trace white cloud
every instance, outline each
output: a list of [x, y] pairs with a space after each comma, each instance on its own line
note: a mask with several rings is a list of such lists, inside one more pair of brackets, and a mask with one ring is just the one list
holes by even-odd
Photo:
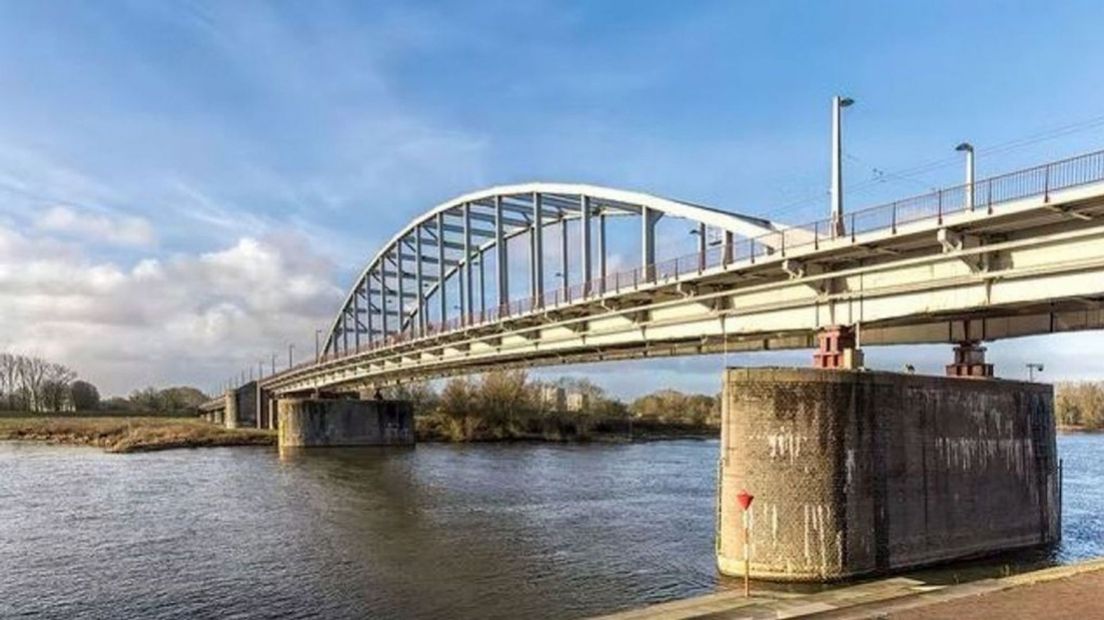
[[153, 245], [156, 241], [156, 235], [150, 223], [144, 218], [129, 216], [112, 216], [84, 211], [79, 212], [72, 208], [64, 206], [55, 206], [46, 210], [35, 222], [40, 230], [58, 233], [95, 242], [126, 246], [145, 247]]
[[343, 292], [333, 281], [333, 265], [321, 257], [299, 237], [240, 238], [234, 245], [213, 252], [140, 259], [132, 267], [87, 257], [80, 245], [44, 236], [31, 236], [0, 224], [0, 344], [0, 348], [36, 354], [68, 364], [109, 393], [124, 393], [140, 385], [194, 383], [205, 389], [279, 351], [280, 364], [285, 363], [287, 343], [296, 342], [301, 353], [313, 346], [314, 329], [328, 324]]

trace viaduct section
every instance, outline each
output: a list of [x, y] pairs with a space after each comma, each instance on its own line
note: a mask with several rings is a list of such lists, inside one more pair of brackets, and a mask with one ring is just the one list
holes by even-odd
[[[1051, 386], [996, 379], [984, 353], [986, 340], [1104, 328], [1104, 151], [966, 184], [848, 214], [836, 208], [831, 219], [795, 227], [654, 196], [591, 186], [541, 183], [492, 188], [437, 205], [390, 240], [356, 279], [314, 360], [233, 389], [203, 407], [211, 422], [278, 428], [282, 447], [414, 443], [410, 405], [378, 398], [381, 387], [488, 369], [786, 348], [814, 349], [810, 368], [729, 368], [724, 376], [717, 556], [720, 571], [780, 580], [821, 581], [882, 572], [1019, 547], [1053, 543], [1060, 535], [1060, 498]], [[863, 346], [939, 342], [949, 345], [945, 377], [865, 370]], [[697, 238], [696, 253], [657, 260], [656, 225], [663, 217], [685, 220]], [[638, 264], [612, 271], [607, 225], [618, 220], [633, 229]], [[758, 497], [745, 513], [735, 499], [745, 489]]]

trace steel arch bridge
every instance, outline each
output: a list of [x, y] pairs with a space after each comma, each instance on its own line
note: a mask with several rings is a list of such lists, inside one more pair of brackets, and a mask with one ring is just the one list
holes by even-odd
[[[731, 248], [735, 238], [756, 238], [785, 229], [769, 221], [646, 194], [590, 185], [554, 183], [532, 183], [495, 187], [461, 196], [432, 208], [402, 229], [375, 255], [353, 284], [330, 328], [323, 350], [324, 359], [412, 338], [422, 337], [522, 314], [568, 300], [580, 300], [609, 288], [607, 219], [632, 217], [638, 220], [640, 278], [646, 278], [656, 263], [656, 225], [663, 216], [682, 218], [697, 226], [699, 250], [704, 256], [709, 235], [714, 234], [717, 242]], [[510, 241], [525, 239], [524, 258], [527, 293], [512, 296], [511, 281], [517, 274], [517, 256], [511, 256]], [[548, 258], [560, 259], [554, 282], [547, 282]], [[573, 265], [580, 274], [574, 287], [570, 282]], [[547, 240], [559, 245], [555, 252], [546, 251]], [[493, 271], [491, 286], [487, 286], [488, 263]], [[575, 224], [576, 235], [569, 235], [569, 223]], [[493, 301], [488, 304], [488, 287]]]
[[[797, 227], [642, 193], [579, 184], [533, 183], [496, 187], [458, 197], [429, 209], [389, 240], [356, 279], [331, 325], [319, 358], [262, 379], [257, 386], [273, 396], [384, 385], [506, 366], [525, 366], [731, 351], [813, 347], [819, 331], [836, 325], [861, 326], [861, 344], [958, 343], [1104, 327], [1104, 153], [1100, 151], [984, 179]], [[656, 224], [663, 218], [679, 218], [695, 226], [697, 252], [658, 262]], [[637, 266], [613, 265], [607, 221], [628, 225]]]

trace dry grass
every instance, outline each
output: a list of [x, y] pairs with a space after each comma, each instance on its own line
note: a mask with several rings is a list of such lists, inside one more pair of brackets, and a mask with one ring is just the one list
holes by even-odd
[[197, 419], [145, 417], [20, 417], [0, 417], [0, 440], [17, 440], [42, 441], [57, 444], [99, 447], [108, 452], [120, 453], [185, 448], [249, 445], [273, 445], [277, 442], [274, 432], [249, 429], [228, 430]]

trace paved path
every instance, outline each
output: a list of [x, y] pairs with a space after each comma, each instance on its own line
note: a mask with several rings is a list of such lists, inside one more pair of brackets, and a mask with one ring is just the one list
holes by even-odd
[[907, 577], [895, 577], [809, 594], [778, 592], [762, 592], [747, 600], [739, 591], [727, 591], [605, 616], [605, 620], [718, 620], [800, 618], [832, 619], [961, 620], [968, 618], [1031, 619], [1083, 619], [1104, 618], [1104, 559], [1072, 565], [1055, 567], [1003, 578], [981, 580], [959, 585], [935, 585]]

